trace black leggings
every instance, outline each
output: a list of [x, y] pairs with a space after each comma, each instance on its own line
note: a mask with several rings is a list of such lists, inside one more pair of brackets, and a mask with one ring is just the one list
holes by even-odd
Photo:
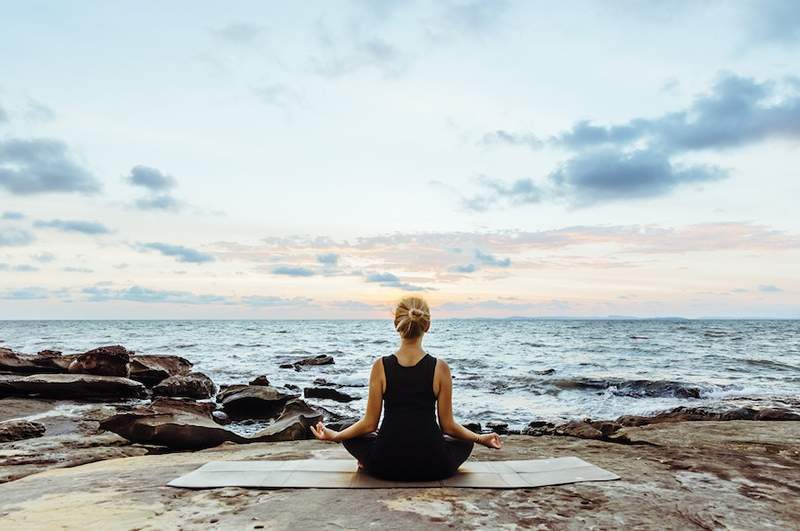
[[[445, 443], [445, 447], [448, 463], [448, 469], [453, 473], [467, 460], [474, 447], [474, 442], [455, 438], [443, 433]], [[345, 440], [342, 443], [346, 450], [362, 464], [367, 462], [377, 437], [378, 431], [373, 431], [361, 436]]]

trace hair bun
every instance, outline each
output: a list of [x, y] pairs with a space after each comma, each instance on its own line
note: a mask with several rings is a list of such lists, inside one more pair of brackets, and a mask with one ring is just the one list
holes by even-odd
[[422, 317], [424, 314], [423, 310], [422, 310], [418, 308], [413, 308], [408, 311], [409, 316], [412, 320], [416, 320]]

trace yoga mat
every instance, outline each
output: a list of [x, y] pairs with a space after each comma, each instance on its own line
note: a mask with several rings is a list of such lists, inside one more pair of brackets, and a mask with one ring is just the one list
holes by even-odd
[[593, 465], [576, 457], [561, 457], [548, 459], [493, 461], [468, 461], [461, 466], [454, 476], [438, 481], [391, 481], [375, 478], [357, 469], [357, 463], [352, 459], [315, 459], [272, 461], [216, 461], [208, 463], [196, 470], [169, 482], [168, 486], [197, 489], [234, 486], [239, 487], [264, 488], [290, 487], [301, 488], [392, 488], [415, 487], [444, 487], [505, 489], [534, 487], [590, 481], [604, 481], [620, 479], [617, 475]]

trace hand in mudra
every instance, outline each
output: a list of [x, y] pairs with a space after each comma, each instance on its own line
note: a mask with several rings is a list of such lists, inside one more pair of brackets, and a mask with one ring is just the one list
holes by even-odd
[[335, 441], [335, 436], [338, 435], [338, 432], [329, 428], [325, 427], [322, 421], [318, 421], [315, 425], [310, 426], [310, 429], [316, 438], [321, 440], [328, 441]]
[[489, 448], [500, 449], [502, 446], [502, 441], [497, 433], [480, 434], [476, 442], [485, 446]]

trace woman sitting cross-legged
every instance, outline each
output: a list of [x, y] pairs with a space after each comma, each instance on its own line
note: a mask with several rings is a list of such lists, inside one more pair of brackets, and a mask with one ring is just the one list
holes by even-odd
[[[395, 310], [394, 325], [401, 338], [400, 348], [393, 354], [381, 357], [373, 362], [370, 376], [368, 400], [364, 416], [356, 423], [339, 432], [326, 427], [320, 422], [310, 428], [318, 439], [342, 443], [367, 473], [380, 478], [399, 481], [439, 480], [451, 476], [469, 456], [475, 443], [499, 450], [503, 443], [497, 434], [476, 434], [455, 421], [452, 411], [452, 378], [447, 363], [428, 354], [422, 348], [422, 337], [430, 329], [430, 309], [421, 297], [408, 297], [401, 300]], [[378, 426], [384, 402], [385, 410], [379, 430]], [[438, 425], [435, 417], [438, 410]]]

